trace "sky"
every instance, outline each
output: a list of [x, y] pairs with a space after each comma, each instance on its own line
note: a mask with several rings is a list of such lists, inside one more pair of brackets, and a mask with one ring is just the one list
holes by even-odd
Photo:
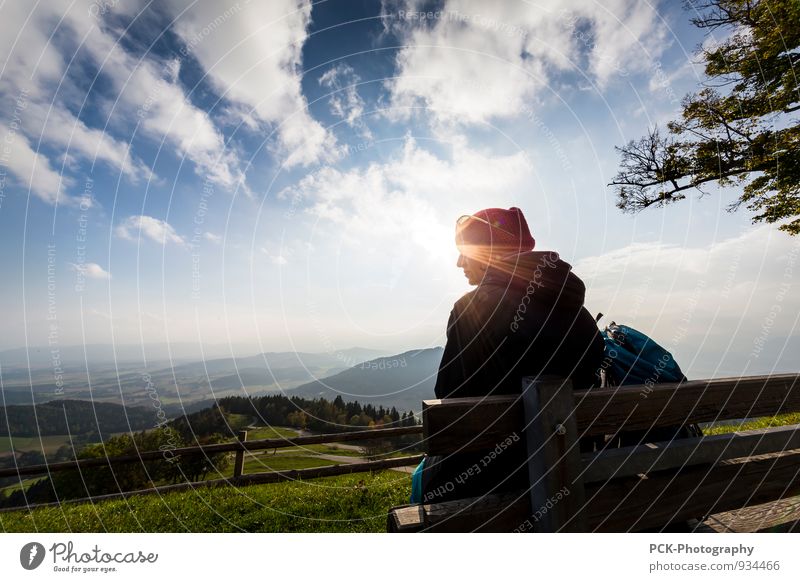
[[712, 187], [668, 208], [627, 215], [617, 211], [611, 182], [620, 160], [616, 148], [677, 116], [684, 95], [705, 80], [696, 47], [718, 39], [693, 27], [680, 3], [630, 0], [476, 1], [361, 0], [115, 1], [10, 1], [0, 4], [0, 306], [4, 324], [0, 347], [191, 342], [229, 346], [238, 356], [261, 351], [339, 351], [356, 345], [398, 352], [444, 344], [446, 319], [455, 300], [470, 289], [456, 262], [453, 234], [456, 217], [488, 207], [520, 207], [541, 250], [556, 250], [587, 284], [587, 309], [644, 331], [672, 352], [690, 377], [797, 371], [800, 243], [771, 225], [752, 225], [749, 211], [727, 212], [739, 191]]

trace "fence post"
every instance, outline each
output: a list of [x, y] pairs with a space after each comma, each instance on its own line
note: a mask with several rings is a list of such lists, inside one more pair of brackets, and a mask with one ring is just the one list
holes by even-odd
[[[235, 463], [234, 464], [233, 478], [235, 479], [242, 476], [244, 460], [244, 448], [243, 448], [236, 451]], [[247, 430], [241, 430], [238, 434], [238, 440], [241, 442], [247, 442]]]
[[524, 407], [532, 515], [526, 531], [541, 532], [586, 532], [587, 528], [584, 513], [585, 495], [581, 473], [582, 468], [574, 410], [574, 399], [571, 380], [553, 376], [523, 377], [522, 397]]

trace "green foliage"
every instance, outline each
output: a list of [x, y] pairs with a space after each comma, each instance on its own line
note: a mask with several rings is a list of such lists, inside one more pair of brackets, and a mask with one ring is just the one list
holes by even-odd
[[61, 506], [0, 513], [0, 530], [4, 532], [298, 532], [384, 532], [387, 512], [393, 506], [406, 503], [410, 494], [410, 476], [394, 471], [371, 473], [320, 479], [241, 487], [198, 488], [194, 491], [143, 496], [91, 504], [65, 504]]
[[771, 223], [792, 219], [779, 228], [794, 235], [800, 233], [800, 128], [795, 112], [800, 111], [800, 93], [796, 65], [800, 64], [800, 3], [796, 0], [704, 0], [686, 4], [702, 15], [692, 20], [696, 26], [710, 30], [721, 29], [730, 34], [719, 44], [711, 44], [700, 50], [709, 82], [698, 93], [687, 95], [682, 101], [682, 117], [668, 124], [669, 135], [664, 137], [656, 127], [643, 138], [618, 149], [621, 153], [620, 170], [611, 185], [616, 186], [618, 207], [627, 212], [636, 212], [651, 206], [662, 206], [685, 198], [687, 190], [696, 189], [703, 193], [703, 184], [715, 182], [722, 186], [743, 185], [743, 194], [728, 208], [733, 211], [743, 205], [757, 213], [753, 220]]
[[11, 405], [0, 408], [0, 435], [16, 437], [37, 437], [53, 435], [76, 435], [100, 432], [106, 434], [151, 428], [156, 421], [155, 411], [141, 407], [125, 407], [117, 404], [76, 400], [55, 400], [34, 406], [28, 405]]
[[[228, 455], [222, 453], [214, 455], [177, 456], [171, 451], [187, 445], [178, 434], [166, 425], [155, 430], [112, 437], [103, 443], [84, 447], [76, 457], [80, 459], [102, 458], [122, 456], [135, 456], [144, 451], [163, 451], [162, 457], [152, 460], [144, 460], [129, 462], [107, 462], [99, 466], [87, 469], [56, 472], [49, 478], [43, 479], [33, 484], [25, 491], [20, 490], [12, 492], [3, 502], [7, 506], [23, 505], [29, 503], [44, 503], [148, 488], [161, 484], [203, 480], [213, 470], [225, 471], [229, 463]], [[219, 435], [202, 438], [200, 444], [211, 444], [222, 440]]]
[[412, 426], [417, 424], [412, 412], [400, 414], [394, 407], [388, 409], [381, 406], [376, 407], [370, 404], [362, 405], [358, 402], [346, 402], [339, 396], [332, 401], [322, 398], [310, 399], [280, 395], [268, 395], [257, 397], [243, 397], [233, 396], [220, 399], [216, 408], [223, 412], [213, 413], [209, 409], [176, 420], [173, 424], [184, 436], [193, 434], [206, 434], [211, 431], [226, 435], [235, 436], [225, 417], [234, 414], [253, 418], [259, 423], [282, 426], [287, 426], [319, 432], [332, 433], [383, 427]]

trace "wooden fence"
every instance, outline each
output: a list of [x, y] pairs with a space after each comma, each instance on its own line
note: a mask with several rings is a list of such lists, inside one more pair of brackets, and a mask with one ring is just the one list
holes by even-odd
[[[243, 474], [244, 454], [256, 451], [318, 444], [350, 442], [391, 438], [400, 436], [423, 433], [423, 426], [412, 426], [304, 436], [289, 438], [276, 438], [247, 441], [247, 431], [239, 431], [238, 440], [233, 442], [153, 451], [141, 451], [136, 454], [84, 459], [16, 468], [0, 469], [0, 478], [46, 475], [62, 471], [89, 469], [99, 467], [110, 467], [119, 464], [139, 463], [161, 459], [167, 462], [166, 455], [174, 456], [211, 455], [227, 452], [236, 452], [233, 477], [175, 484], [65, 501], [58, 503], [31, 504], [22, 507], [35, 507], [75, 502], [98, 501], [151, 493], [163, 493], [209, 486], [233, 485], [237, 486], [293, 480], [300, 480], [387, 469], [418, 464], [424, 455], [413, 455], [311, 468]], [[7, 507], [0, 511], [17, 510], [21, 507]]]

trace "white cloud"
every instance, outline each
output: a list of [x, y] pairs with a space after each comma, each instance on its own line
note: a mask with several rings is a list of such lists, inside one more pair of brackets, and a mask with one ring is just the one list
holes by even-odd
[[254, 116], [262, 122], [275, 125], [282, 156], [287, 166], [306, 165], [322, 159], [333, 160], [339, 155], [333, 135], [310, 116], [301, 88], [302, 48], [306, 39], [312, 4], [309, 0], [279, 0], [221, 5], [217, 3], [172, 0], [170, 4], [174, 14], [181, 14], [174, 28], [185, 44], [185, 50], [198, 60], [223, 96], [234, 104], [234, 112], [240, 112], [246, 124], [252, 125]]
[[222, 240], [222, 237], [218, 235], [209, 232], [205, 232], [203, 235], [204, 238], [209, 241], [215, 244], [221, 244]]
[[209, 114], [191, 103], [178, 81], [179, 64], [177, 60], [168, 61], [160, 66], [156, 62], [145, 61], [141, 62], [125, 52], [107, 35], [98, 35], [87, 44], [98, 64], [104, 63], [104, 69], [109, 75], [120, 92], [120, 108], [132, 119], [138, 121], [143, 132], [157, 140], [164, 140], [175, 147], [178, 154], [187, 157], [194, 165], [197, 174], [228, 189], [245, 186], [244, 177], [235, 151], [229, 148], [222, 133], [217, 129]]
[[129, 144], [116, 139], [102, 130], [88, 127], [85, 123], [76, 118], [71, 112], [59, 105], [47, 105], [43, 103], [31, 103], [25, 118], [27, 134], [40, 136], [47, 144], [63, 148], [66, 156], [79, 156], [92, 162], [103, 161], [122, 172], [134, 183], [150, 178], [151, 171], [145, 164], [130, 154]]
[[85, 277], [93, 279], [103, 280], [107, 280], [111, 278], [111, 274], [96, 263], [90, 263], [80, 264], [70, 263], [71, 268]]
[[112, 320], [112, 317], [110, 313], [101, 311], [95, 308], [90, 308], [89, 313], [97, 317], [110, 321]]
[[362, 118], [365, 103], [358, 92], [357, 86], [361, 79], [350, 65], [342, 63], [331, 68], [318, 79], [321, 86], [331, 89], [329, 100], [330, 111], [333, 115], [342, 119], [351, 127], [358, 129], [365, 138], [371, 138], [371, 133]]
[[[778, 349], [768, 354], [758, 347], [758, 337], [779, 347], [799, 334], [797, 315], [800, 311], [800, 295], [796, 291], [800, 277], [800, 242], [778, 231], [773, 224], [749, 228], [738, 236], [716, 242], [707, 247], [688, 247], [655, 243], [638, 243], [579, 261], [574, 266], [576, 272], [587, 284], [587, 304], [592, 313], [603, 312], [607, 319], [629, 324], [646, 333], [667, 348], [680, 353], [679, 364], [701, 370], [701, 375], [713, 374], [718, 368], [745, 373], [770, 372], [768, 366], [779, 359]], [[771, 311], [777, 311], [778, 317], [770, 318]]]
[[[210, 181], [230, 189], [244, 184], [244, 177], [235, 151], [230, 149], [209, 115], [192, 104], [177, 80], [178, 61], [161, 62], [153, 57], [139, 57], [125, 50], [118, 39], [124, 30], [115, 28], [107, 13], [117, 11], [114, 5], [98, 11], [96, 2], [85, 0], [71, 2], [55, 0], [33, 6], [3, 6], [1, 19], [0, 56], [5, 64], [4, 74], [0, 78], [0, 95], [13, 99], [23, 89], [27, 90], [31, 104], [31, 113], [25, 131], [30, 139], [38, 141], [40, 135], [47, 142], [62, 148], [69, 144], [68, 159], [78, 157], [104, 161], [121, 170], [132, 180], [149, 177], [149, 171], [141, 162], [130, 155], [126, 142], [110, 136], [110, 129], [132, 130], [134, 123], [139, 122], [139, 131], [158, 142], [163, 139], [170, 148], [194, 163], [196, 172]], [[98, 100], [109, 116], [107, 128], [90, 127], [76, 118], [61, 101], [72, 101], [81, 106], [86, 88], [81, 84], [72, 80], [87, 57], [101, 70], [97, 78], [104, 84], [111, 81], [106, 103]], [[71, 41], [69, 37], [83, 41], [79, 48]], [[68, 59], [75, 72], [65, 70]]]
[[0, 134], [3, 146], [8, 148], [7, 153], [3, 155], [4, 159], [3, 165], [11, 171], [21, 184], [39, 198], [50, 204], [61, 203], [77, 203], [76, 199], [71, 198], [62, 193], [62, 186], [69, 186], [72, 182], [69, 178], [61, 175], [52, 168], [48, 159], [43, 155], [33, 150], [25, 137], [6, 125], [0, 123]]
[[0, 60], [4, 63], [0, 83], [0, 90], [5, 90], [9, 94], [17, 93], [22, 87], [30, 92], [33, 98], [46, 98], [50, 96], [43, 94], [43, 85], [58, 79], [63, 74], [64, 60], [59, 50], [50, 41], [59, 20], [51, 19], [53, 9], [45, 5], [37, 5], [33, 11], [30, 3], [15, 2], [2, 4], [2, 18], [0, 18]]
[[260, 250], [264, 255], [268, 257], [269, 261], [273, 264], [283, 266], [289, 263], [289, 262], [284, 252], [276, 254], [271, 251], [265, 247], [261, 247]]
[[[385, 163], [374, 162], [365, 168], [343, 171], [333, 167], [325, 167], [305, 177], [294, 187], [282, 191], [279, 197], [292, 200], [294, 204], [305, 203], [308, 212], [338, 226], [336, 234], [349, 243], [363, 247], [364, 241], [370, 241], [370, 246], [386, 248], [388, 252], [399, 252], [398, 247], [413, 243], [433, 256], [441, 256], [452, 251], [454, 217], [476, 211], [485, 200], [492, 199], [499, 206], [513, 206], [530, 173], [530, 165], [523, 152], [507, 156], [491, 156], [471, 149], [456, 141], [450, 159], [441, 158], [419, 147], [413, 139], [407, 138], [402, 150], [396, 158]], [[453, 193], [443, 197], [443, 192]]]
[[169, 243], [173, 243], [181, 246], [185, 245], [185, 240], [177, 234], [173, 227], [165, 221], [152, 217], [144, 215], [138, 215], [136, 216], [131, 216], [117, 226], [115, 230], [117, 237], [127, 240], [137, 240], [142, 236], [163, 245]]
[[387, 83], [395, 116], [408, 116], [414, 107], [425, 107], [435, 120], [458, 123], [479, 123], [516, 116], [524, 104], [533, 102], [552, 83], [555, 74], [572, 69], [581, 70], [602, 88], [614, 77], [645, 69], [665, 48], [664, 32], [655, 10], [647, 4], [631, 0], [611, 0], [601, 4], [579, 0], [548, 0], [534, 4], [525, 2], [501, 2], [489, 4], [475, 0], [446, 0], [432, 20], [421, 21], [417, 13], [422, 3], [416, 0], [385, 4], [386, 27], [399, 36], [405, 46], [397, 55], [398, 76]]

